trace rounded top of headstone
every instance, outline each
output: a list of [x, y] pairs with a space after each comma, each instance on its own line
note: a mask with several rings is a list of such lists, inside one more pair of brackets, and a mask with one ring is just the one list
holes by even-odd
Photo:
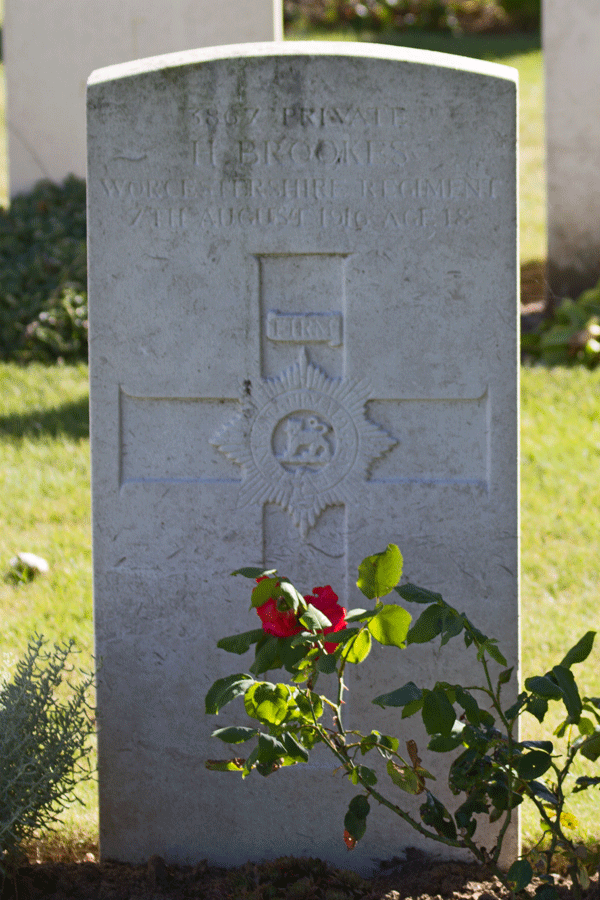
[[472, 73], [518, 83], [518, 72], [513, 67], [451, 54], [403, 47], [392, 47], [380, 44], [366, 44], [354, 42], [305, 41], [286, 41], [236, 44], [203, 48], [151, 57], [105, 67], [92, 72], [88, 80], [88, 86], [115, 80], [124, 79], [143, 74], [228, 59], [251, 59], [259, 57], [352, 57], [357, 59], [405, 62]]

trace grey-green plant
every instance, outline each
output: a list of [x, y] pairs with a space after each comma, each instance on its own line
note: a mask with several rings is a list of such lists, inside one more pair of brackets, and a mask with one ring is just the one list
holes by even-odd
[[[494, 872], [511, 892], [522, 892], [537, 874], [536, 896], [542, 900], [557, 898], [552, 871], [557, 854], [567, 861], [575, 898], [589, 885], [589, 875], [598, 865], [598, 855], [585, 849], [569, 832], [570, 815], [567, 807], [570, 794], [600, 785], [600, 778], [580, 775], [573, 783], [572, 766], [577, 755], [595, 763], [600, 756], [600, 698], [581, 696], [572, 668], [588, 659], [596, 633], [589, 630], [549, 672], [525, 679], [524, 690], [506, 702], [502, 695], [514, 675], [496, 641], [477, 629], [467, 616], [446, 603], [440, 594], [409, 584], [399, 585], [403, 560], [398, 547], [390, 544], [385, 551], [366, 558], [359, 567], [358, 589], [376, 605], [371, 609], [342, 610], [331, 587], [313, 588], [313, 595], [304, 597], [284, 576], [250, 567], [233, 572], [257, 581], [250, 600], [264, 626], [219, 640], [219, 648], [241, 655], [255, 645], [255, 659], [248, 671], [221, 678], [209, 689], [205, 703], [207, 713], [214, 714], [241, 695], [252, 726], [232, 726], [215, 730], [212, 735], [229, 744], [256, 742], [248, 756], [206, 761], [208, 769], [269, 776], [284, 766], [306, 763], [315, 745], [324, 744], [358, 792], [350, 801], [344, 821], [344, 839], [350, 850], [365, 834], [372, 801], [389, 809], [422, 835], [449, 847], [465, 849]], [[402, 720], [420, 714], [428, 737], [427, 752], [450, 755], [446, 780], [456, 803], [448, 807], [434, 789], [434, 778], [423, 763], [409, 723], [405, 724], [406, 752], [398, 737], [344, 727], [345, 667], [362, 663], [369, 654], [373, 640], [395, 649], [440, 640], [441, 647], [459, 636], [474, 655], [473, 680], [466, 684], [436, 681], [431, 687], [408, 682], [372, 699], [376, 706], [398, 709]], [[538, 809], [544, 833], [532, 856], [515, 859], [506, 872], [500, 865], [504, 840], [510, 828], [514, 811], [527, 797]], [[552, 702], [564, 704], [566, 715], [554, 736], [567, 742], [563, 751], [550, 740], [519, 741], [518, 721], [526, 713], [543, 722]], [[482, 846], [476, 831], [484, 820], [498, 824], [493, 846]], [[408, 603], [426, 606], [416, 621], [400, 604], [381, 600], [393, 591]], [[279, 667], [290, 673], [290, 683], [271, 683], [256, 677]], [[320, 675], [334, 675], [338, 684], [330, 696], [315, 691]], [[418, 816], [402, 802], [402, 794], [423, 797]], [[384, 761], [383, 771], [365, 763], [368, 754], [378, 754]]]
[[5, 875], [18, 859], [20, 843], [39, 829], [49, 829], [57, 822], [66, 805], [73, 801], [75, 786], [94, 775], [90, 759], [93, 748], [90, 738], [94, 730], [94, 717], [89, 697], [94, 675], [78, 670], [71, 660], [74, 652], [73, 642], [55, 645], [49, 649], [42, 637], [36, 635], [30, 639], [27, 650], [17, 663], [13, 673], [0, 686], [0, 875]]

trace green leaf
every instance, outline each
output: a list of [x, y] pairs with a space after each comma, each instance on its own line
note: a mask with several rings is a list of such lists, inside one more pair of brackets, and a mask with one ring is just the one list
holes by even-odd
[[466, 830], [468, 837], [472, 837], [477, 827], [477, 822], [474, 817], [474, 814], [481, 813], [488, 813], [489, 807], [485, 800], [483, 795], [478, 796], [476, 795], [470, 797], [460, 806], [455, 810], [455, 820], [459, 827]]
[[239, 772], [243, 771], [245, 760], [230, 759], [232, 760], [207, 760], [205, 763], [205, 768], [214, 771], [234, 771]]
[[261, 606], [271, 599], [281, 596], [281, 591], [279, 579], [268, 577], [263, 580], [253, 589], [251, 597], [251, 607], [256, 608]]
[[405, 609], [394, 604], [382, 606], [370, 621], [367, 626], [372, 636], [380, 643], [385, 646], [395, 646], [401, 648], [406, 647], [406, 639], [412, 617]]
[[596, 633], [595, 631], [588, 631], [568, 652], [560, 664], [562, 667], [569, 668], [574, 664], [584, 661], [589, 655], [593, 647], [594, 640]]
[[600, 755], [600, 730], [597, 730], [594, 734], [586, 738], [579, 748], [582, 755], [594, 763]]
[[427, 749], [434, 752], [448, 752], [460, 747], [463, 741], [462, 732], [462, 728], [459, 730], [453, 730], [450, 735], [444, 735], [438, 734], [433, 737], [430, 741]]
[[480, 712], [476, 699], [467, 691], [460, 686], [456, 686], [456, 702], [464, 709], [468, 721], [475, 726], [480, 725]]
[[405, 706], [402, 712], [401, 719], [407, 718], [413, 715], [421, 710], [423, 705], [423, 699], [421, 698], [410, 703]]
[[577, 726], [580, 734], [583, 735], [588, 736], [593, 734], [595, 730], [595, 727], [591, 719], [584, 717], [580, 717]]
[[365, 818], [369, 814], [370, 808], [367, 798], [361, 794], [354, 797], [349, 804], [349, 811], [354, 815], [360, 818]]
[[541, 697], [532, 696], [526, 699], [526, 710], [532, 714], [540, 723], [544, 721], [545, 716], [548, 711], [548, 701]]
[[545, 675], [543, 676], [535, 676], [525, 679], [525, 685], [526, 689], [540, 697], [547, 699], [562, 699], [563, 693], [561, 689], [555, 681]]
[[525, 781], [529, 781], [542, 775], [550, 768], [552, 761], [551, 755], [541, 750], [534, 750], [520, 757], [517, 762], [517, 772], [519, 777]]
[[389, 751], [394, 752], [398, 751], [399, 745], [399, 740], [393, 736], [385, 735], [380, 735], [378, 742], [382, 747]]
[[404, 686], [386, 694], [380, 695], [371, 702], [383, 708], [388, 707], [403, 707], [409, 704], [422, 699], [423, 693], [413, 682], [408, 682]]
[[419, 617], [408, 633], [406, 641], [410, 644], [417, 643], [417, 644], [429, 642], [442, 632], [443, 624], [442, 615], [443, 609], [438, 605], [434, 604], [426, 608]]
[[422, 604], [437, 603], [443, 603], [442, 595], [417, 586], [411, 583], [406, 584], [398, 586], [394, 588], [399, 595], [408, 602], [413, 602]]
[[313, 713], [318, 720], [323, 714], [323, 704], [319, 695], [311, 691], [303, 692], [299, 691], [295, 698], [295, 702], [303, 715], [309, 722], [313, 722], [312, 717]]
[[414, 770], [409, 766], [399, 766], [393, 760], [388, 760], [386, 768], [389, 776], [394, 784], [406, 793], [417, 795], [423, 791], [423, 781], [419, 778]]
[[297, 667], [311, 655], [311, 651], [307, 651], [306, 645], [302, 646], [294, 643], [294, 637], [276, 638], [278, 645], [278, 657], [276, 657], [268, 668], [277, 668], [283, 665], [288, 672], [292, 673], [297, 671]]
[[317, 669], [324, 674], [331, 674], [336, 671], [336, 666], [337, 662], [336, 657], [332, 654], [321, 654], [317, 661]]
[[240, 727], [233, 726], [215, 730], [211, 735], [211, 737], [216, 737], [225, 742], [233, 744], [243, 743], [259, 733], [257, 729], [246, 727]]
[[264, 631], [260, 628], [223, 638], [217, 642], [217, 647], [231, 653], [242, 654], [248, 651], [251, 645], [259, 641], [264, 635]]
[[509, 668], [504, 670], [499, 674], [498, 679], [498, 685], [502, 685], [508, 683], [510, 680], [514, 667]]
[[[353, 628], [349, 629], [345, 629], [337, 632], [330, 632], [327, 636], [327, 641], [338, 645], [343, 644], [351, 640], [358, 634], [359, 630], [358, 628]], [[314, 642], [314, 638], [312, 635], [311, 638]]]
[[390, 593], [398, 583], [402, 574], [403, 558], [397, 545], [389, 544], [385, 551], [365, 558], [359, 566], [359, 577], [357, 581], [357, 586], [368, 599], [380, 598]]
[[548, 754], [552, 754], [554, 750], [553, 744], [551, 741], [539, 740], [528, 740], [522, 742], [519, 746], [525, 749], [537, 749], [542, 750]]
[[266, 682], [256, 682], [246, 693], [244, 699], [246, 711], [249, 716], [270, 725], [280, 725], [286, 717], [291, 698], [289, 688], [283, 684], [276, 685]]
[[207, 694], [205, 700], [205, 712], [208, 714], [217, 714], [226, 705], [238, 696], [245, 693], [248, 688], [255, 682], [251, 675], [244, 673], [227, 676], [218, 680], [212, 685]]
[[590, 787], [600, 786], [600, 777], [581, 776], [576, 779], [575, 786], [573, 789], [573, 793], [580, 792]]
[[366, 831], [366, 821], [370, 808], [368, 801], [364, 795], [358, 795], [350, 801], [349, 807], [344, 819], [344, 826], [351, 838], [357, 841], [363, 837]]
[[293, 610], [295, 612], [306, 607], [306, 602], [304, 598], [294, 586], [288, 581], [282, 579], [280, 585], [281, 593], [286, 600], [288, 608]]
[[364, 661], [370, 652], [372, 642], [370, 632], [366, 629], [361, 629], [357, 634], [355, 638], [352, 642], [348, 643], [342, 652], [342, 656], [349, 663], [354, 664], [358, 664]]
[[574, 723], [578, 721], [582, 711], [582, 703], [574, 677], [570, 669], [562, 666], [553, 666], [552, 673], [562, 692], [563, 696], [563, 700], [569, 716]]
[[530, 781], [528, 787], [531, 792], [537, 797], [541, 799], [544, 803], [555, 806], [559, 806], [559, 799], [546, 785], [541, 782], [535, 781]]
[[455, 712], [445, 693], [438, 690], [430, 691], [426, 689], [423, 693], [423, 702], [422, 715], [424, 724], [428, 734], [433, 735], [437, 734], [450, 735], [456, 718]]
[[311, 604], [309, 604], [307, 609], [300, 618], [300, 623], [310, 630], [315, 631], [323, 631], [332, 625], [331, 621], [319, 610]]
[[466, 617], [458, 612], [440, 600], [440, 603], [433, 604], [425, 609], [408, 634], [407, 643], [425, 643], [434, 639], [437, 635], [441, 635], [441, 645], [446, 644], [452, 638], [460, 634], [465, 626]]
[[272, 668], [278, 668], [280, 665], [279, 658], [279, 638], [269, 635], [263, 643], [257, 647], [254, 661], [250, 668], [250, 672], [255, 675], [260, 674]]
[[506, 659], [497, 646], [497, 640], [488, 637], [481, 645], [478, 652], [478, 659], [483, 659], [483, 654], [487, 652], [491, 659], [492, 659], [500, 665], [507, 666], [507, 661]]
[[426, 803], [420, 807], [420, 813], [422, 821], [426, 824], [431, 826], [439, 833], [450, 839], [455, 840], [457, 835], [454, 823], [450, 814], [440, 802], [428, 791]]
[[357, 608], [349, 611], [346, 615], [346, 623], [350, 622], [361, 621], [366, 618], [371, 617], [374, 613], [374, 611], [368, 611], [361, 608]]
[[283, 744], [276, 738], [269, 734], [260, 733], [258, 740], [258, 747], [257, 768], [260, 773], [264, 775], [269, 774], [273, 764], [286, 755], [286, 750]]
[[527, 859], [522, 858], [515, 861], [510, 867], [507, 874], [507, 880], [509, 881], [514, 892], [518, 893], [523, 890], [531, 881], [533, 877], [533, 870], [531, 865]]
[[357, 765], [356, 770], [363, 783], [369, 787], [374, 786], [377, 782], [377, 776], [374, 770], [369, 767], [362, 765]]
[[243, 567], [231, 573], [232, 576], [241, 575], [244, 577], [255, 580], [264, 576], [270, 576], [276, 574], [276, 569], [265, 570], [255, 567]]
[[515, 719], [518, 715], [521, 710], [527, 703], [529, 699], [527, 692], [521, 692], [518, 697], [515, 703], [505, 711], [505, 716], [509, 721]]
[[305, 747], [297, 741], [295, 737], [291, 733], [286, 731], [283, 735], [281, 739], [288, 756], [299, 762], [307, 762], [309, 758], [309, 754]]

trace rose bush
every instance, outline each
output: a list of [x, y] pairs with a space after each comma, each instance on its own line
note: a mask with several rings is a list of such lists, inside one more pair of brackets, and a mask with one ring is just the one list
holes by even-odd
[[[350, 850], [365, 835], [371, 800], [388, 808], [421, 834], [450, 847], [469, 850], [478, 861], [489, 866], [511, 892], [520, 893], [531, 882], [535, 870], [541, 880], [535, 900], [557, 900], [550, 867], [556, 854], [566, 859], [576, 898], [589, 884], [589, 876], [599, 864], [600, 853], [587, 849], [568, 832], [573, 816], [565, 809], [570, 794], [600, 785], [600, 776], [577, 776], [570, 792], [565, 789], [577, 756], [593, 762], [600, 758], [600, 698], [581, 696], [571, 668], [589, 657], [596, 633], [589, 630], [549, 672], [525, 679], [524, 689], [507, 700], [502, 695], [513, 674], [495, 639], [487, 636], [436, 593], [410, 584], [399, 585], [403, 556], [395, 545], [365, 559], [359, 567], [358, 588], [376, 607], [346, 611], [330, 586], [317, 587], [306, 597], [275, 570], [241, 569], [233, 573], [256, 580], [251, 599], [263, 627], [219, 640], [218, 647], [242, 655], [255, 645], [254, 660], [248, 671], [216, 680], [205, 698], [206, 713], [214, 714], [241, 695], [252, 726], [231, 726], [215, 730], [212, 735], [229, 744], [257, 741], [247, 756], [205, 762], [209, 769], [267, 776], [284, 767], [308, 762], [312, 748], [321, 743], [331, 751], [337, 767], [359, 791], [350, 801], [339, 836]], [[396, 736], [344, 728], [345, 669], [364, 662], [374, 641], [399, 649], [440, 639], [442, 647], [462, 635], [466, 648], [476, 652], [467, 687], [441, 680], [426, 688], [410, 681], [372, 699], [375, 705], [399, 710], [402, 721], [419, 714], [429, 741], [421, 750], [414, 739], [405, 740], [406, 752]], [[507, 873], [500, 863], [503, 844], [517, 807], [527, 798], [540, 814], [543, 837], [527, 858], [515, 859]], [[519, 741], [518, 720], [526, 712], [542, 723], [552, 701], [564, 705], [566, 716], [553, 735], [567, 740], [562, 755], [551, 740]], [[454, 801], [447, 805], [431, 784], [435, 779], [422, 763], [420, 754], [451, 753], [446, 782]], [[393, 592], [408, 603], [426, 606], [416, 621], [401, 605], [379, 599]], [[334, 697], [316, 693], [315, 686], [322, 673], [338, 678]], [[259, 674], [282, 667], [291, 674], [290, 683], [257, 680]], [[482, 845], [477, 830], [484, 821], [497, 824], [491, 847]], [[413, 804], [401, 804], [402, 793], [423, 798], [417, 814]], [[365, 763], [367, 755], [375, 753], [385, 761], [378, 769]], [[484, 673], [478, 685], [475, 672], [478, 666]]]

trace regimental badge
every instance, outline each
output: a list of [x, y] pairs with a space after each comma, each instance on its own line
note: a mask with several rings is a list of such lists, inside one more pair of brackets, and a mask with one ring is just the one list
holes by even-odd
[[326, 506], [349, 502], [355, 498], [373, 463], [398, 443], [383, 430], [367, 419], [365, 406], [371, 394], [369, 381], [344, 378], [332, 379], [310, 361], [304, 347], [297, 362], [278, 376], [245, 386], [241, 398], [241, 411], [210, 440], [212, 445], [243, 468], [243, 478], [237, 504], [242, 507], [254, 503], [277, 503], [287, 510], [304, 539]]

